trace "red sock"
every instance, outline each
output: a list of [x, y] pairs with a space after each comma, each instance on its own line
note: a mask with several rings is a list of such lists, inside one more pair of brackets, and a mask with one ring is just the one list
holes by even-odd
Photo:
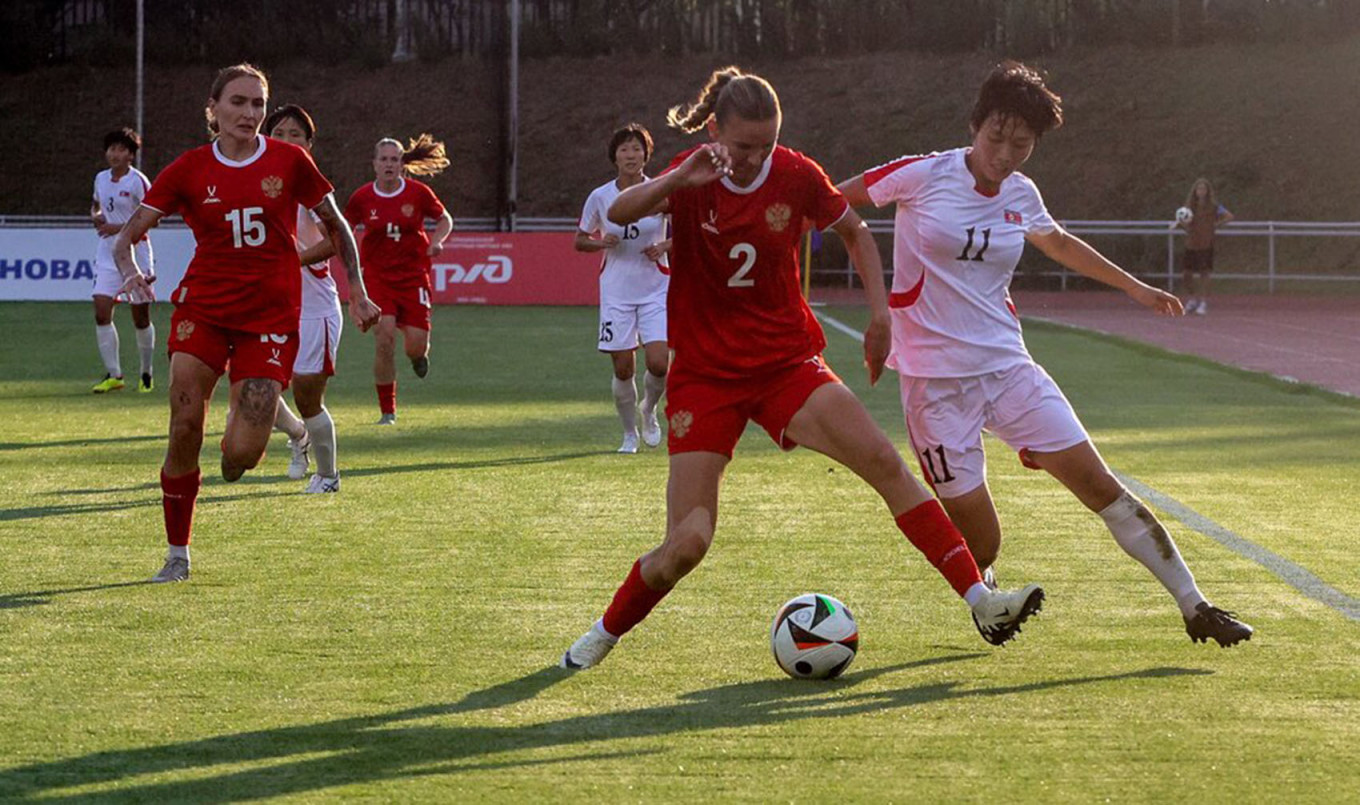
[[396, 406], [396, 383], [395, 382], [387, 384], [376, 384], [376, 388], [380, 406], [380, 410], [382, 414], [394, 414]]
[[603, 616], [603, 626], [606, 632], [616, 637], [621, 637], [641, 622], [662, 599], [668, 594], [669, 590], [657, 591], [648, 587], [641, 577], [640, 560], [637, 560]]
[[983, 580], [974, 558], [963, 537], [949, 518], [939, 502], [932, 499], [904, 513], [896, 518], [897, 525], [907, 538], [948, 581], [961, 598], [971, 586]]
[[160, 479], [163, 496], [163, 508], [167, 540], [170, 545], [186, 546], [190, 543], [194, 513], [201, 480], [201, 472], [197, 468], [191, 472], [175, 477], [167, 476], [162, 468]]

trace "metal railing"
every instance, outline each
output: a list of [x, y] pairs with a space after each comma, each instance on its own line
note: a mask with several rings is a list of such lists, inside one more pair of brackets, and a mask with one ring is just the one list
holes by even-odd
[[[1360, 237], [1360, 222], [1234, 221], [1217, 230], [1217, 237], [1240, 238], [1265, 238], [1266, 244], [1265, 274], [1215, 271], [1216, 278], [1265, 281], [1268, 291], [1274, 292], [1278, 283], [1286, 281], [1344, 282], [1360, 281], [1360, 265], [1354, 271], [1328, 274], [1314, 273], [1280, 272], [1277, 245], [1280, 238], [1343, 238]], [[1176, 282], [1177, 239], [1184, 236], [1184, 231], [1170, 226], [1168, 221], [1120, 221], [1068, 220], [1060, 222], [1068, 231], [1080, 236], [1126, 236], [1164, 238], [1166, 242], [1166, 266], [1164, 272], [1142, 276], [1164, 279], [1169, 289], [1174, 289]], [[0, 215], [0, 227], [82, 228], [91, 226], [87, 216]], [[572, 217], [516, 217], [517, 232], [569, 232], [575, 230], [579, 219]], [[492, 217], [455, 218], [455, 232], [492, 232], [504, 230], [503, 220]], [[1040, 271], [1026, 271], [1025, 276], [1058, 278], [1061, 289], [1066, 290], [1070, 279], [1079, 276], [1049, 260], [1050, 267]], [[894, 225], [893, 219], [867, 219], [870, 230], [877, 235], [891, 237]], [[844, 277], [847, 285], [854, 284], [854, 272], [848, 262], [840, 269], [818, 269], [818, 276]], [[181, 228], [185, 225], [177, 216], [160, 222], [164, 228]], [[891, 266], [884, 266], [890, 274]]]

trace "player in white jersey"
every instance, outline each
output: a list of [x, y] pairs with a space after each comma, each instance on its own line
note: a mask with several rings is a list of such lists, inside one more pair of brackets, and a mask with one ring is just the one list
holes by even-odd
[[1108, 469], [1057, 384], [1029, 357], [1008, 288], [1026, 241], [1068, 269], [1124, 291], [1137, 302], [1165, 316], [1184, 314], [1177, 297], [1137, 280], [1052, 220], [1033, 181], [1018, 172], [1044, 133], [1062, 125], [1061, 102], [1036, 71], [1013, 61], [996, 66], [983, 85], [971, 117], [972, 147], [894, 160], [846, 181], [840, 187], [852, 205], [896, 205], [893, 292], [890, 297], [893, 343], [889, 364], [899, 372], [908, 436], [923, 470], [981, 566], [990, 567], [1000, 550], [1001, 530], [986, 481], [981, 432], [987, 430], [1018, 451], [1025, 466], [1048, 471], [1102, 518], [1120, 546], [1158, 578], [1177, 601], [1191, 639], [1229, 646], [1251, 637], [1252, 628], [1205, 600], [1163, 524]]
[[[305, 491], [311, 493], [339, 492], [339, 480], [336, 462], [336, 435], [333, 421], [324, 404], [324, 395], [329, 377], [333, 375], [338, 345], [342, 331], [342, 315], [337, 286], [329, 270], [328, 260], [336, 253], [333, 246], [310, 211], [299, 206], [296, 239], [301, 261], [302, 289], [298, 354], [294, 365], [292, 383], [293, 397], [301, 418], [291, 410], [280, 395], [275, 423], [275, 428], [288, 434], [292, 457], [288, 471], [289, 477], [300, 480], [308, 471], [310, 454], [315, 453], [316, 469]], [[301, 106], [287, 104], [278, 108], [267, 117], [263, 127], [268, 136], [289, 142], [311, 150], [316, 131], [312, 118]]]
[[[112, 318], [114, 306], [124, 281], [114, 261], [113, 246], [116, 236], [139, 206], [150, 184], [146, 176], [132, 165], [141, 144], [141, 137], [129, 127], [108, 132], [104, 139], [105, 157], [109, 167], [95, 176], [91, 209], [91, 218], [99, 237], [94, 268], [95, 279], [92, 292], [98, 349], [106, 370], [106, 376], [91, 389], [95, 394], [124, 389], [118, 332]], [[155, 330], [150, 318], [149, 303], [130, 304], [140, 359], [139, 392], [147, 393], [153, 389], [153, 365]], [[149, 238], [135, 245], [137, 263], [154, 275], [153, 255]]]
[[669, 363], [667, 336], [666, 298], [669, 281], [667, 222], [664, 214], [651, 215], [622, 227], [608, 220], [607, 209], [622, 190], [649, 180], [642, 172], [652, 153], [652, 138], [646, 128], [634, 122], [613, 132], [607, 153], [619, 172], [617, 178], [593, 190], [585, 203], [574, 242], [578, 252], [604, 252], [600, 276], [600, 312], [598, 349], [611, 357], [614, 375], [611, 385], [624, 433], [619, 453], [637, 453], [639, 440], [637, 391], [635, 383], [635, 350], [641, 342], [647, 371], [644, 380], [641, 439], [649, 448], [660, 444], [661, 431], [656, 412], [665, 387]]

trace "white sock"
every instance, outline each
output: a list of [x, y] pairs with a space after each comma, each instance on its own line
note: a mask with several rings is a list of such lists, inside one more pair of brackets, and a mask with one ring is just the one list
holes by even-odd
[[96, 333], [99, 352], [108, 374], [114, 377], [122, 378], [123, 374], [121, 369], [119, 353], [120, 347], [118, 331], [116, 327], [111, 323], [107, 325], [96, 325]]
[[286, 434], [295, 441], [302, 439], [308, 433], [303, 422], [290, 408], [282, 396], [280, 396], [276, 412], [275, 429]]
[[310, 436], [318, 474], [328, 478], [334, 478], [338, 475], [336, 467], [336, 435], [333, 421], [327, 409], [323, 406], [319, 414], [303, 420], [307, 432]]
[[982, 582], [976, 582], [965, 591], [964, 600], [970, 608], [974, 606], [991, 592], [989, 588]]
[[1191, 572], [1184, 562], [1171, 536], [1147, 507], [1130, 492], [1125, 491], [1118, 499], [1101, 511], [1100, 515], [1117, 542], [1123, 550], [1150, 570], [1153, 574], [1173, 596], [1185, 617], [1193, 617], [1197, 605], [1206, 600], [1197, 587]]
[[189, 561], [189, 547], [186, 545], [182, 546], [174, 545], [169, 545], [169, 556], [182, 558]]
[[141, 367], [141, 374], [150, 375], [153, 371], [153, 363], [155, 344], [155, 326], [150, 322], [146, 328], [135, 329], [136, 340], [138, 345]]
[[655, 410], [666, 387], [666, 379], [665, 375], [657, 376], [648, 371], [644, 375], [644, 397], [642, 407], [645, 412], [651, 412]]
[[616, 407], [622, 421], [624, 433], [637, 433], [637, 390], [633, 379], [623, 380], [613, 376], [612, 386]]

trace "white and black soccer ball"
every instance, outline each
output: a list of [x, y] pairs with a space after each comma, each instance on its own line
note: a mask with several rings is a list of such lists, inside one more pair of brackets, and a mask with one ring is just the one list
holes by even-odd
[[1193, 211], [1188, 207], [1182, 206], [1176, 210], [1175, 217], [1177, 224], [1187, 225], [1193, 220], [1194, 216]]
[[842, 675], [856, 655], [859, 641], [858, 627], [849, 609], [840, 601], [830, 596], [808, 593], [791, 599], [778, 610], [771, 627], [771, 646], [777, 664], [790, 676], [803, 679], [830, 679]]

